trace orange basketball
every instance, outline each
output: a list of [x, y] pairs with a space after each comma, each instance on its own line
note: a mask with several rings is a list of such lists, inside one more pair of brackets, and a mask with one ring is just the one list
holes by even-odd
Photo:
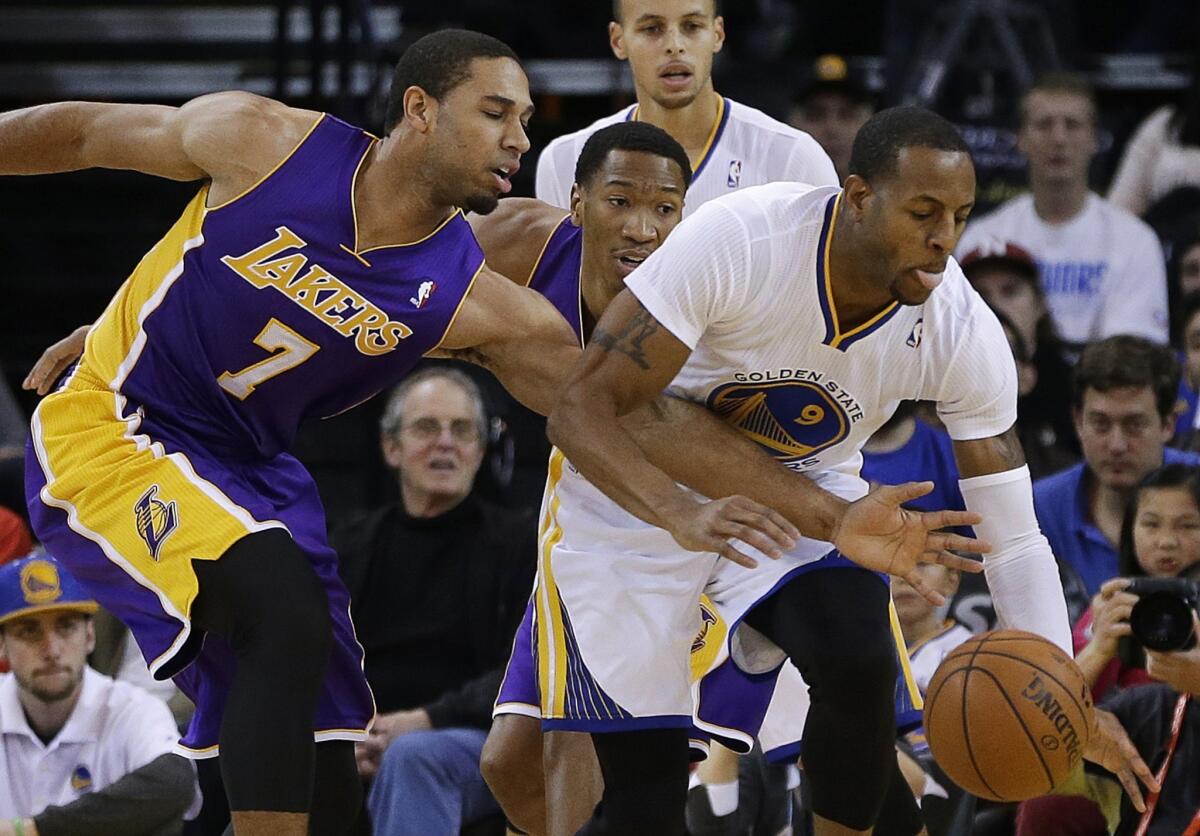
[[925, 731], [934, 758], [952, 780], [977, 797], [999, 801], [1018, 801], [1046, 794], [1063, 782], [1080, 762], [1088, 740], [1092, 700], [1079, 666], [1052, 642], [1031, 633], [1011, 629], [983, 633], [959, 646], [944, 659], [930, 682], [924, 708]]

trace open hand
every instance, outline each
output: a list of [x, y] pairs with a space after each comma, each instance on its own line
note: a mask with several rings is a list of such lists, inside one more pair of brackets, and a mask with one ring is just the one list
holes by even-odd
[[951, 549], [980, 554], [988, 552], [991, 547], [983, 541], [937, 530], [949, 527], [975, 525], [983, 519], [977, 514], [965, 511], [920, 512], [903, 508], [902, 504], [929, 493], [935, 487], [931, 481], [891, 486], [880, 486], [847, 507], [829, 539], [844, 556], [867, 568], [901, 577], [930, 602], [938, 606], [945, 603], [944, 596], [930, 586], [916, 569], [919, 563], [938, 563], [957, 570], [975, 573], [982, 571], [982, 563], [950, 553]]
[[730, 544], [732, 540], [737, 539], [772, 558], [777, 558], [794, 546], [800, 535], [800, 531], [777, 512], [743, 496], [733, 496], [722, 499], [695, 503], [668, 521], [667, 529], [679, 545], [689, 551], [712, 552], [747, 568], [754, 568], [758, 562]]

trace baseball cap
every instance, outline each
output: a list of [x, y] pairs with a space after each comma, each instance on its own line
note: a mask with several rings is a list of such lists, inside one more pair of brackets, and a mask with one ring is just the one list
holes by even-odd
[[1035, 260], [1027, 250], [1015, 243], [997, 238], [989, 238], [981, 241], [978, 245], [962, 256], [958, 263], [969, 280], [972, 274], [989, 267], [1001, 267], [1009, 269], [1027, 279], [1036, 283], [1039, 278], [1039, 271]]
[[95, 613], [100, 607], [84, 590], [81, 584], [57, 561], [49, 555], [40, 554], [23, 558], [0, 566], [0, 624], [32, 613], [53, 610], [69, 610], [87, 613]]
[[802, 104], [815, 95], [825, 92], [832, 92], [844, 95], [856, 102], [871, 103], [872, 97], [864, 83], [851, 70], [845, 58], [836, 54], [826, 54], [818, 57], [803, 79], [795, 96], [795, 102]]

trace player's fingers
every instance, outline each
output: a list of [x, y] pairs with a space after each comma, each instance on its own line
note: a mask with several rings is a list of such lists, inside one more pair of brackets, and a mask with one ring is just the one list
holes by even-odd
[[1109, 633], [1114, 636], [1128, 636], [1132, 635], [1132, 631], [1131, 624], [1120, 622], [1112, 625], [1109, 629]]
[[982, 515], [973, 512], [963, 511], [941, 510], [943, 511], [922, 512], [920, 516], [922, 523], [927, 531], [947, 528], [973, 526], [983, 521]]
[[983, 540], [945, 532], [929, 533], [926, 538], [927, 548], [939, 550], [951, 550], [976, 554], [985, 554], [991, 551], [991, 544]]
[[771, 508], [744, 497], [735, 497], [737, 501], [726, 507], [732, 511], [730, 518], [751, 525], [772, 537], [784, 548], [792, 548], [800, 536], [800, 531], [781, 514]]
[[722, 557], [748, 569], [752, 569], [757, 567], [757, 561], [735, 548], [730, 542], [725, 541], [720, 547], [714, 550]]
[[934, 488], [934, 483], [929, 481], [911, 482], [898, 485], [882, 485], [874, 491], [875, 497], [889, 504], [898, 506], [930, 493]]
[[920, 557], [920, 562], [929, 564], [936, 563], [959, 571], [973, 574], [983, 572], [984, 568], [982, 562], [951, 553], [946, 551], [928, 550]]
[[795, 540], [787, 535], [785, 531], [767, 516], [759, 514], [732, 512], [718, 524], [718, 533], [727, 537], [736, 537], [775, 558], [780, 557], [782, 553], [795, 545]]
[[1145, 813], [1145, 805], [1141, 790], [1133, 773], [1128, 767], [1123, 766], [1116, 769], [1116, 774], [1122, 786], [1136, 810], [1140, 813]]
[[904, 576], [905, 581], [911, 586], [928, 601], [935, 606], [941, 606], [945, 604], [945, 597], [937, 590], [930, 586], [923, 576], [919, 571], [915, 569]]

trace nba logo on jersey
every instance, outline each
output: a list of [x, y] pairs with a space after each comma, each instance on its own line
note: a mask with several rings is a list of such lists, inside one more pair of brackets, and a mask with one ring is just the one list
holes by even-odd
[[419, 309], [426, 303], [436, 289], [437, 285], [432, 281], [424, 281], [420, 284], [416, 297], [410, 297], [410, 303]]
[[923, 317], [915, 323], [911, 332], [906, 341], [906, 346], [913, 348], [918, 348], [922, 340], [923, 330]]
[[134, 508], [135, 520], [138, 533], [146, 543], [152, 559], [158, 560], [158, 552], [162, 544], [178, 527], [177, 505], [174, 501], [168, 503], [156, 498], [160, 486], [154, 485], [139, 498]]
[[740, 184], [740, 180], [742, 169], [742, 160], [730, 160], [727, 178], [727, 186], [730, 188], [738, 188]]

